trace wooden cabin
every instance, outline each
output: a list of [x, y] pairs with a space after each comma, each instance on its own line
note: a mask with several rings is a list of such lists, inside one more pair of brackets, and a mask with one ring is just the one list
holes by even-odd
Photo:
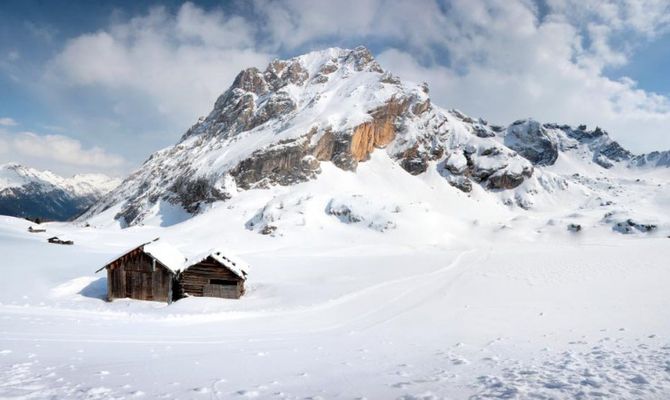
[[75, 243], [71, 240], [64, 240], [55, 236], [47, 239], [48, 243], [55, 244], [68, 245], [72, 245]]
[[249, 268], [247, 264], [236, 258], [222, 250], [213, 250], [200, 257], [194, 258], [195, 262], [186, 267], [183, 272], [179, 275], [178, 281], [180, 286], [182, 296], [217, 297], [221, 298], [238, 299], [246, 292], [244, 286]]
[[125, 253], [96, 271], [107, 270], [108, 300], [127, 298], [165, 302], [169, 303], [180, 298], [189, 296], [230, 298], [239, 299], [245, 292], [244, 286], [249, 268], [247, 264], [220, 250], [214, 250], [192, 259], [191, 263], [178, 251], [166, 243], [155, 241], [141, 245]]
[[139, 246], [125, 253], [96, 271], [107, 270], [107, 282], [108, 286], [107, 297], [109, 301], [121, 298], [129, 298], [141, 300], [159, 301], [170, 303], [177, 298], [176, 283], [177, 274], [183, 267], [187, 259], [175, 249], [164, 243], [153, 241]]

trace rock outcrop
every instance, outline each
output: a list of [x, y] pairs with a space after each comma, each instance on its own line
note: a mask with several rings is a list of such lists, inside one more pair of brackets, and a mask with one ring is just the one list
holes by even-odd
[[[367, 49], [360, 47], [353, 50], [329, 49], [286, 60], [273, 60], [264, 70], [249, 68], [239, 73], [231, 86], [217, 100], [211, 113], [189, 129], [175, 146], [155, 153], [117, 189], [94, 206], [82, 220], [117, 205], [116, 218], [127, 225], [139, 224], [163, 200], [195, 214], [214, 201], [225, 201], [238, 191], [280, 185], [292, 185], [318, 178], [324, 161], [353, 172], [376, 151], [383, 151], [409, 174], [420, 175], [435, 167], [449, 185], [470, 193], [476, 185], [491, 191], [515, 190], [534, 177], [535, 167], [548, 167], [554, 164], [562, 151], [579, 151], [606, 169], [633, 156], [608, 137], [604, 131], [541, 123], [531, 120], [518, 121], [507, 128], [489, 124], [486, 120], [472, 118], [456, 110], [446, 110], [432, 104], [427, 84], [410, 84], [383, 70]], [[654, 157], [636, 160], [640, 164]]]
[[503, 143], [508, 147], [517, 151], [524, 157], [536, 165], [553, 165], [558, 157], [558, 141], [550, 137], [547, 131], [539, 122], [532, 120], [523, 120], [514, 122], [508, 129]]

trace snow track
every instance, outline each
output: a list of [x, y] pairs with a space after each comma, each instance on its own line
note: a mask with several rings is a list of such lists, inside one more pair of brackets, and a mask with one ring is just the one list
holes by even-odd
[[[375, 233], [351, 246], [266, 238], [249, 232], [252, 251], [243, 254], [255, 267], [247, 295], [242, 300], [184, 299], [171, 305], [125, 300], [108, 303], [102, 300], [105, 284], [91, 272], [111, 255], [96, 243], [110, 241], [122, 248], [127, 244], [117, 231], [84, 231], [56, 224], [49, 229], [65, 231], [78, 243], [71, 248], [48, 246], [25, 232], [26, 226], [15, 221], [0, 227], [0, 248], [6, 260], [0, 296], [0, 399], [130, 399], [141, 398], [192, 399], [268, 398], [287, 399], [321, 398], [418, 399], [464, 398], [561, 399], [619, 398], [664, 399], [670, 397], [670, 311], [667, 306], [667, 289], [670, 273], [664, 261], [670, 256], [666, 238], [643, 238], [590, 234], [578, 240], [572, 236], [518, 238], [513, 232], [502, 230], [493, 237], [473, 233], [475, 240], [446, 246], [364, 241], [395, 237]], [[158, 231], [147, 228], [124, 232], [129, 243], [156, 236]], [[31, 248], [37, 257], [33, 260], [24, 256]]]

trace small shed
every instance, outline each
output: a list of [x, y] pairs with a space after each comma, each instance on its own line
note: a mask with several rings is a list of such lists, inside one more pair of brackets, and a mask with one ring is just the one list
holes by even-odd
[[189, 260], [189, 264], [179, 275], [178, 280], [181, 291], [181, 296], [195, 296], [214, 297], [236, 299], [241, 297], [245, 292], [245, 282], [250, 269], [248, 265], [228, 251], [221, 249], [214, 249]]
[[107, 297], [109, 301], [121, 298], [158, 301], [170, 303], [183, 297], [191, 296], [229, 298], [239, 299], [245, 292], [245, 283], [249, 270], [249, 266], [230, 252], [220, 249], [215, 249], [188, 259], [180, 252], [166, 242], [160, 242], [156, 239], [127, 251], [104, 266], [97, 271], [107, 270]]
[[71, 240], [65, 240], [61, 239], [58, 237], [54, 236], [47, 239], [48, 243], [66, 245], [72, 245], [75, 243]]
[[166, 243], [161, 242], [157, 239], [151, 242], [145, 243], [126, 252], [101, 268], [96, 273], [106, 268], [108, 288], [107, 295], [109, 301], [121, 298], [158, 301], [170, 303], [176, 298], [175, 282], [179, 271], [183, 269], [187, 259], [179, 251]]

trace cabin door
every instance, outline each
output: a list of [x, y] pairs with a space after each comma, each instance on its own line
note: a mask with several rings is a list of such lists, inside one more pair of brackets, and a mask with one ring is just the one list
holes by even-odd
[[143, 300], [153, 300], [153, 272], [137, 271], [126, 271], [126, 297]]

